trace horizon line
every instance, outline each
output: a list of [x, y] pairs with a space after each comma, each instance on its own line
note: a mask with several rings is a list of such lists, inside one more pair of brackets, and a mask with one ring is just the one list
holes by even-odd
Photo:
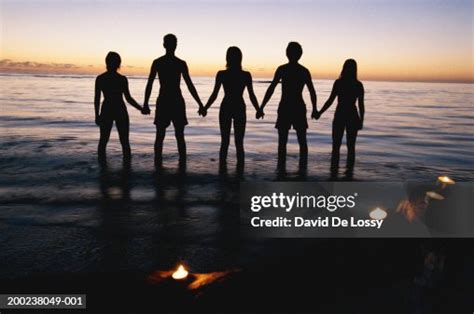
[[[457, 79], [449, 80], [445, 80], [441, 79], [437, 80], [419, 79], [399, 79], [379, 78], [381, 79], [373, 78], [358, 78], [362, 81], [377, 82], [385, 82], [408, 83], [441, 83], [448, 84], [474, 84], [474, 77], [470, 80]], [[56, 76], [89, 76], [94, 77], [106, 71], [103, 71], [99, 73], [77, 72], [62, 72], [34, 71], [22, 70], [24, 71], [15, 71], [0, 69], [0, 74], [4, 74], [33, 75]], [[339, 78], [337, 77], [318, 76], [313, 74], [313, 80], [322, 80], [333, 81]], [[134, 78], [147, 79], [147, 74], [128, 74], [125, 76]], [[193, 77], [208, 78], [213, 78], [215, 75], [205, 74], [192, 74]], [[268, 76], [254, 75], [254, 82], [256, 78], [260, 79], [272, 80], [272, 75]]]

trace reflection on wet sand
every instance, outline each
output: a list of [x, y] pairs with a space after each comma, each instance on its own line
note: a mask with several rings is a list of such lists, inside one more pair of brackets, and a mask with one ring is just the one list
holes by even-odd
[[[195, 268], [201, 270], [226, 268], [229, 263], [233, 264], [239, 262], [228, 257], [238, 255], [239, 220], [238, 199], [238, 184], [244, 170], [238, 168], [230, 172], [222, 167], [217, 175], [204, 179], [200, 175], [188, 173], [186, 163], [156, 167], [154, 172], [147, 174], [135, 171], [136, 163], [125, 163], [118, 167], [110, 167], [107, 162], [100, 162], [98, 182], [101, 197], [99, 201], [99, 233], [98, 258], [102, 262], [100, 267], [109, 271], [137, 267], [141, 269], [164, 269], [184, 259], [191, 260]], [[139, 193], [151, 189], [155, 192], [148, 198]], [[140, 250], [140, 258], [131, 254]], [[140, 243], [141, 247], [133, 247], [133, 243]]]
[[121, 169], [117, 172], [110, 169], [106, 159], [99, 162], [100, 169], [99, 180], [99, 186], [102, 197], [99, 203], [99, 216], [100, 226], [98, 229], [98, 241], [102, 251], [101, 262], [102, 268], [111, 271], [117, 271], [121, 269], [126, 261], [130, 235], [127, 229], [130, 222], [131, 214], [131, 199], [130, 195], [131, 187], [131, 164], [128, 162], [124, 162]]

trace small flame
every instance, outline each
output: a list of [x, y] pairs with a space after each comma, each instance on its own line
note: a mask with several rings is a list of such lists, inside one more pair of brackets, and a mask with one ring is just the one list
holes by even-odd
[[188, 272], [184, 267], [183, 265], [179, 265], [179, 266], [175, 272], [173, 272], [172, 277], [174, 279], [178, 280], [186, 278], [188, 276]]
[[387, 216], [387, 212], [384, 210], [378, 207], [377, 207], [369, 213], [370, 218], [376, 220], [382, 220], [386, 218]]
[[441, 183], [445, 184], [450, 185], [455, 183], [456, 182], [447, 176], [439, 176], [438, 179]]

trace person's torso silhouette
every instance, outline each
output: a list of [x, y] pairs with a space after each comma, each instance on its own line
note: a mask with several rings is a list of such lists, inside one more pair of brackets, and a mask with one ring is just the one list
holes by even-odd
[[126, 77], [116, 72], [111, 72], [107, 71], [97, 77], [97, 83], [102, 91], [104, 98], [101, 109], [101, 116], [104, 118], [110, 118], [115, 119], [124, 118], [127, 114], [127, 108], [123, 98], [123, 95], [126, 89], [127, 85]]
[[351, 179], [353, 173], [355, 161], [355, 148], [358, 131], [363, 128], [365, 111], [364, 98], [364, 89], [363, 85], [357, 78], [357, 62], [353, 59], [347, 59], [344, 63], [339, 79], [335, 81], [330, 95], [318, 115], [318, 118], [330, 107], [337, 97], [337, 106], [335, 111], [332, 129], [332, 133], [333, 145], [331, 157], [331, 178], [337, 177], [339, 167], [340, 149], [344, 133], [346, 133], [347, 154], [346, 177]]
[[160, 90], [157, 98], [154, 123], [157, 129], [155, 144], [155, 164], [160, 165], [162, 160], [163, 143], [167, 128], [172, 122], [175, 130], [175, 136], [177, 141], [180, 160], [180, 164], [184, 165], [186, 161], [186, 145], [184, 137], [184, 129], [188, 122], [186, 112], [185, 102], [180, 89], [181, 77], [184, 80], [192, 97], [195, 99], [199, 106], [199, 112], [202, 112], [203, 105], [191, 80], [186, 62], [176, 57], [175, 53], [177, 46], [177, 39], [175, 35], [171, 34], [166, 34], [163, 39], [163, 46], [166, 51], [165, 55], [153, 61], [145, 90], [144, 109], [145, 114], [150, 112], [148, 103], [151, 95], [153, 83], [157, 76], [160, 83]]
[[306, 132], [308, 125], [306, 114], [306, 106], [302, 94], [304, 86], [307, 86], [310, 95], [312, 108], [311, 116], [315, 117], [317, 113], [316, 105], [317, 101], [316, 92], [312, 80], [310, 71], [298, 62], [303, 54], [302, 46], [296, 42], [290, 42], [287, 47], [286, 52], [289, 63], [279, 66], [275, 72], [274, 77], [266, 92], [261, 106], [256, 115], [257, 119], [264, 117], [264, 108], [272, 96], [277, 85], [281, 82], [282, 88], [282, 94], [277, 113], [277, 120], [275, 126], [278, 130], [278, 170], [283, 173], [285, 172], [286, 160], [286, 147], [288, 139], [289, 130], [293, 127], [296, 131], [300, 150], [300, 168], [304, 173], [307, 163], [308, 149], [306, 136]]
[[306, 129], [308, 126], [306, 116], [306, 106], [302, 94], [304, 86], [307, 84], [310, 73], [308, 69], [298, 63], [291, 62], [280, 66], [277, 70], [278, 74], [281, 78], [281, 100], [278, 109], [278, 119], [276, 125], [277, 128], [283, 127], [284, 128], [289, 129], [291, 125], [296, 129]]
[[163, 116], [165, 117], [183, 120], [182, 123], [186, 126], [187, 120], [185, 110], [185, 104], [180, 87], [182, 73], [184, 72], [186, 65], [184, 61], [173, 55], [165, 55], [155, 60], [155, 63], [160, 86], [159, 92], [156, 104], [156, 117]]
[[237, 162], [237, 171], [239, 175], [243, 173], [243, 169], [245, 157], [244, 144], [244, 140], [246, 124], [246, 105], [243, 96], [244, 89], [247, 89], [250, 100], [256, 111], [258, 110], [258, 103], [253, 88], [251, 72], [242, 70], [242, 61], [243, 57], [242, 52], [237, 46], [232, 46], [227, 49], [226, 56], [226, 69], [217, 72], [214, 88], [202, 113], [206, 115], [207, 111], [217, 98], [221, 85], [223, 86], [224, 93], [219, 112], [219, 126], [221, 133], [221, 145], [219, 155], [220, 166], [221, 170], [225, 168], [232, 125], [234, 129], [234, 140], [236, 148]]
[[222, 83], [224, 91], [224, 96], [221, 105], [220, 109], [222, 113], [228, 114], [232, 116], [241, 115], [245, 115], [246, 105], [243, 97], [243, 93], [251, 77], [250, 73], [246, 71], [238, 70], [231, 70], [227, 69], [219, 72], [218, 75]]
[[309, 72], [305, 67], [297, 63], [289, 63], [279, 67], [278, 71], [280, 71], [281, 77], [282, 94], [281, 98], [280, 107], [284, 107], [281, 109], [286, 109], [287, 106], [292, 106], [291, 110], [292, 109], [298, 109], [294, 107], [305, 107], [300, 109], [306, 109], [302, 94], [304, 86], [305, 86]]
[[157, 71], [160, 84], [160, 89], [158, 98], [163, 97], [173, 97], [178, 98], [182, 97], [180, 86], [181, 76], [184, 70], [185, 66], [184, 61], [175, 56], [169, 55], [164, 55], [156, 60]]
[[360, 123], [360, 117], [357, 108], [356, 103], [357, 99], [363, 95], [364, 91], [363, 85], [360, 81], [356, 80], [352, 80], [340, 78], [335, 81], [334, 86], [334, 91], [337, 96], [337, 107], [336, 107], [334, 119], [336, 123], [341, 123], [345, 125], [350, 128], [352, 127], [357, 129]]
[[[117, 72], [120, 67], [121, 62], [121, 58], [119, 54], [115, 52], [109, 52], [106, 57], [107, 71], [96, 77], [94, 102], [95, 120], [96, 124], [100, 127], [100, 138], [98, 148], [98, 153], [100, 161], [105, 161], [106, 155], [106, 148], [114, 121], [116, 125], [123, 151], [124, 161], [130, 162], [131, 152], [129, 140], [129, 118], [125, 100], [138, 110], [142, 111], [143, 109], [130, 94], [128, 82], [127, 78]], [[105, 100], [100, 105], [102, 94]]]

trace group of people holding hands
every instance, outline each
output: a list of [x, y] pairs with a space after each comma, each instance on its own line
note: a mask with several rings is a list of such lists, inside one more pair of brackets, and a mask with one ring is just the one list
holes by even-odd
[[[317, 111], [317, 98], [310, 71], [298, 62], [303, 53], [301, 45], [296, 42], [290, 42], [286, 48], [287, 63], [278, 67], [260, 106], [255, 95], [250, 72], [242, 70], [242, 51], [237, 47], [229, 47], [226, 54], [226, 69], [217, 72], [214, 88], [207, 103], [203, 104], [190, 77], [186, 62], [175, 56], [177, 40], [176, 35], [170, 34], [164, 36], [163, 45], [166, 51], [165, 55], [154, 60], [151, 68], [146, 87], [143, 108], [130, 95], [127, 78], [117, 73], [121, 63], [121, 57], [115, 52], [109, 52], [106, 58], [107, 71], [97, 77], [95, 87], [95, 111], [96, 123], [100, 128], [100, 137], [98, 149], [99, 158], [105, 160], [107, 146], [114, 120], [117, 128], [125, 160], [130, 160], [131, 154], [129, 139], [129, 118], [123, 97], [134, 107], [146, 115], [150, 113], [149, 101], [154, 81], [158, 76], [160, 89], [156, 104], [154, 124], [156, 125], [155, 156], [155, 163], [161, 164], [163, 145], [167, 127], [173, 122], [181, 164], [186, 161], [186, 144], [184, 136], [184, 129], [188, 122], [186, 114], [185, 102], [180, 87], [182, 77], [192, 96], [199, 105], [198, 114], [204, 117], [217, 98], [221, 85], [224, 90], [224, 96], [220, 107], [219, 120], [221, 135], [220, 160], [221, 164], [226, 163], [232, 125], [233, 125], [238, 166], [243, 166], [245, 157], [244, 148], [244, 139], [246, 123], [246, 105], [242, 93], [247, 89], [250, 100], [256, 111], [256, 119], [263, 119], [265, 115], [264, 109], [271, 98], [277, 85], [281, 82], [282, 90], [275, 127], [278, 131], [278, 166], [284, 167], [286, 160], [286, 149], [289, 131], [292, 127], [296, 132], [300, 150], [300, 165], [307, 165], [308, 149], [306, 134], [308, 126], [306, 105], [302, 95], [304, 87], [308, 88], [312, 106], [311, 119], [318, 119], [332, 104], [337, 96], [338, 102], [334, 117], [332, 135], [333, 143], [331, 163], [331, 171], [337, 174], [339, 163], [339, 152], [345, 130], [346, 134], [348, 152], [347, 157], [347, 174], [353, 171], [355, 159], [355, 144], [358, 131], [362, 129], [364, 118], [364, 86], [357, 78], [357, 63], [352, 59], [346, 60], [339, 78], [335, 81], [329, 98], [321, 109]], [[105, 100], [100, 104], [101, 92]]]

